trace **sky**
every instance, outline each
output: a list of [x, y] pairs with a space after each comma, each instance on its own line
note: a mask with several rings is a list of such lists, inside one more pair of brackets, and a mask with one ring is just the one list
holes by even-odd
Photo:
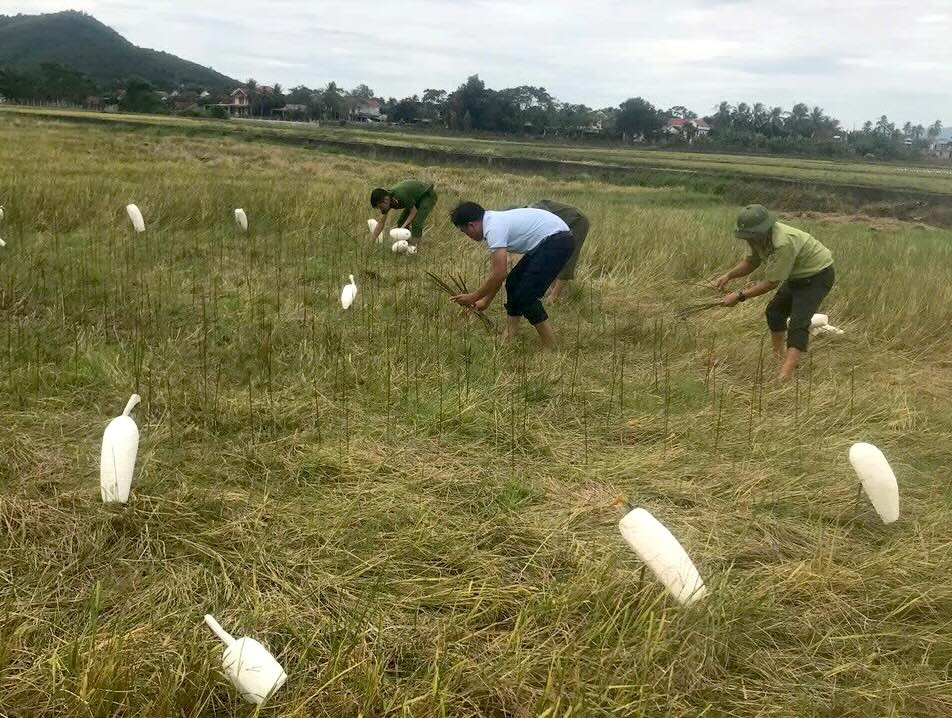
[[560, 100], [598, 108], [615, 105], [629, 97], [641, 95], [662, 109], [682, 104], [705, 116], [722, 100], [789, 107], [797, 101], [820, 106], [850, 129], [885, 113], [892, 121], [928, 124], [939, 118], [952, 126], [952, 0], [674, 0], [670, 2], [631, 0], [317, 0], [254, 2], [250, 0], [166, 0], [150, 3], [116, 0], [52, 0], [0, 1], [0, 14], [53, 12], [70, 8], [88, 12], [139, 46], [165, 50], [242, 80], [252, 77], [261, 83], [321, 87], [332, 80], [347, 90], [365, 82], [380, 96], [401, 98], [431, 88], [453, 90], [472, 74], [478, 74], [490, 88], [541, 85]]

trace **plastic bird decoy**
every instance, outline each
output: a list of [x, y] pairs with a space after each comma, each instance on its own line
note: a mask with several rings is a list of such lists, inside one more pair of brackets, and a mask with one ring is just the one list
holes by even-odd
[[695, 566], [682, 546], [666, 527], [644, 509], [632, 507], [625, 499], [619, 499], [615, 504], [627, 510], [619, 523], [619, 529], [624, 539], [639, 557], [665, 586], [674, 599], [682, 605], [689, 605], [703, 598], [706, 594], [706, 588]]
[[406, 254], [409, 247], [410, 246], [407, 240], [400, 239], [393, 243], [391, 249], [393, 253], [400, 254]]
[[136, 232], [140, 233], [145, 231], [145, 226], [142, 214], [139, 208], [134, 204], [130, 204], [126, 206], [126, 211], [131, 221]]
[[129, 496], [137, 454], [139, 439], [138, 427], [130, 415], [132, 411], [141, 400], [139, 394], [133, 394], [128, 401], [122, 414], [110, 421], [105, 430], [102, 442], [100, 466], [100, 484], [102, 501], [108, 503], [113, 502], [126, 503]]
[[898, 482], [890, 465], [880, 449], [870, 443], [860, 442], [852, 445], [849, 451], [849, 460], [861, 483], [863, 489], [877, 513], [886, 525], [897, 521], [900, 512]]
[[247, 231], [248, 227], [248, 221], [247, 216], [245, 212], [242, 208], [235, 208], [234, 213], [235, 221], [242, 231]]
[[287, 675], [282, 667], [266, 648], [254, 639], [247, 637], [236, 639], [223, 629], [213, 616], [205, 614], [204, 621], [225, 646], [222, 661], [222, 668], [231, 682], [247, 702], [260, 705], [283, 685], [287, 679]]
[[406, 240], [404, 241], [409, 241], [412, 235], [410, 230], [405, 228], [393, 228], [390, 232], [390, 238], [395, 241]]
[[353, 275], [349, 275], [350, 280], [348, 284], [345, 284], [341, 291], [340, 300], [343, 309], [348, 309], [353, 303], [357, 294], [357, 287]]

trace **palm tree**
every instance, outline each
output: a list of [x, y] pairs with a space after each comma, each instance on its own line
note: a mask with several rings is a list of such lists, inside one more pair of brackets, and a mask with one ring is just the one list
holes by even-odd
[[921, 139], [925, 133], [925, 127], [921, 124], [916, 124], [912, 129], [913, 138], [917, 141], [921, 140]]
[[754, 129], [759, 132], [763, 132], [767, 119], [767, 113], [765, 107], [760, 101], [754, 104], [752, 112]]
[[928, 129], [928, 137], [931, 139], [935, 139], [940, 135], [943, 128], [942, 122], [940, 120], [936, 120]]
[[886, 115], [882, 115], [876, 123], [876, 132], [883, 135], [885, 137], [891, 136], [895, 128], [895, 125], [889, 121]]
[[822, 108], [818, 106], [814, 106], [810, 113], [810, 121], [814, 131], [827, 126], [829, 119], [824, 113]]
[[912, 137], [913, 133], [913, 126], [911, 122], [908, 121], [904, 123], [902, 129], [902, 134], [906, 137]]
[[776, 105], [775, 107], [771, 108], [768, 114], [768, 121], [771, 133], [775, 135], [780, 134], [784, 123], [784, 112], [782, 108]]
[[250, 78], [245, 82], [248, 95], [249, 107], [249, 115], [253, 116], [255, 104], [258, 96], [257, 89], [257, 82], [252, 78]]

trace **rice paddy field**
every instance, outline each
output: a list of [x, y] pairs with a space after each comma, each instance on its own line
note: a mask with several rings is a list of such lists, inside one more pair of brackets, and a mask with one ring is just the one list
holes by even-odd
[[488, 159], [500, 157], [557, 160], [590, 165], [594, 170], [601, 166], [626, 167], [635, 172], [681, 173], [703, 177], [738, 177], [755, 181], [759, 178], [774, 178], [826, 185], [927, 192], [942, 195], [952, 194], [952, 165], [946, 162], [899, 163], [849, 160], [830, 160], [789, 157], [660, 150], [633, 146], [587, 146], [550, 140], [505, 139], [499, 138], [484, 139], [438, 132], [348, 125], [242, 120], [223, 121], [153, 115], [111, 114], [82, 111], [18, 108], [0, 108], [0, 114], [126, 125], [160, 134], [170, 128], [195, 135], [219, 135], [279, 142], [315, 140], [348, 142], [369, 147], [386, 147], [407, 150], [421, 149], [461, 153]]
[[[0, 716], [367, 716], [618, 716], [939, 716], [952, 714], [952, 232], [916, 223], [811, 212], [783, 217], [826, 242], [836, 257], [837, 283], [824, 308], [844, 336], [816, 338], [794, 383], [777, 384], [760, 300], [678, 321], [674, 310], [712, 296], [699, 283], [738, 261], [743, 249], [730, 233], [737, 208], [681, 187], [641, 188], [449, 167], [410, 167], [240, 140], [113, 130], [3, 112], [0, 123], [0, 368]], [[546, 197], [577, 204], [593, 221], [577, 281], [551, 313], [561, 352], [544, 356], [529, 328], [510, 346], [450, 303], [424, 272], [477, 284], [486, 268], [486, 252], [449, 225], [446, 212], [462, 197], [498, 209]], [[618, 534], [618, 494], [651, 512], [678, 537], [707, 583], [708, 596], [688, 608], [675, 603]], [[401, 257], [367, 240], [368, 190], [412, 175], [435, 182], [441, 198], [419, 256]], [[287, 683], [261, 708], [244, 703], [220, 671], [222, 646], [201, 622], [205, 613], [268, 647], [288, 672]], [[103, 429], [138, 391], [139, 455], [129, 504], [104, 506], [99, 497], [99, 453]], [[856, 440], [876, 443], [891, 461], [901, 493], [901, 519], [885, 526], [859, 489], [846, 452]], [[355, 304], [342, 311], [338, 294], [351, 273], [359, 286]], [[147, 231], [135, 234], [123, 208], [132, 201], [142, 209]], [[249, 215], [247, 234], [234, 225], [236, 206]], [[501, 297], [488, 314], [501, 327]]]

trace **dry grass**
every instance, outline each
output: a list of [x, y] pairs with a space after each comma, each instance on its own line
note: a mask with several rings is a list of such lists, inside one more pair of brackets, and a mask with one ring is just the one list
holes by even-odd
[[[0, 126], [0, 203], [7, 207], [0, 258], [0, 406], [6, 428], [0, 441], [0, 715], [153, 716], [253, 715], [216, 672], [220, 649], [200, 621], [210, 611], [237, 635], [252, 635], [273, 650], [291, 677], [262, 715], [305, 716], [938, 716], [951, 712], [952, 619], [949, 370], [952, 316], [952, 233], [818, 216], [798, 219], [834, 249], [839, 281], [826, 309], [847, 335], [818, 341], [795, 386], [779, 387], [762, 361], [762, 303], [676, 322], [673, 308], [709, 296], [689, 284], [734, 261], [739, 250], [728, 231], [734, 209], [683, 190], [652, 191], [442, 168], [421, 171], [440, 187], [441, 204], [421, 256], [405, 259], [366, 242], [367, 188], [402, 177], [407, 170], [312, 152], [4, 120]], [[594, 221], [579, 282], [553, 314], [564, 348], [556, 358], [541, 357], [531, 338], [503, 348], [426, 281], [424, 271], [478, 281], [486, 254], [447, 225], [444, 212], [463, 195], [498, 207], [548, 196], [580, 204]], [[610, 503], [619, 492], [651, 511], [680, 538], [711, 587], [710, 597], [691, 611], [674, 606], [623, 544]], [[123, 509], [102, 506], [96, 468], [102, 429], [135, 389], [144, 397], [136, 414], [142, 437], [133, 498]], [[889, 455], [901, 483], [903, 517], [885, 528], [857, 492], [845, 451], [854, 440], [874, 441]], [[354, 308], [342, 313], [336, 295], [351, 272], [361, 287]], [[143, 209], [148, 232], [133, 237], [122, 210], [132, 200]], [[237, 205], [247, 210], [252, 229], [239, 235], [230, 216]]]

